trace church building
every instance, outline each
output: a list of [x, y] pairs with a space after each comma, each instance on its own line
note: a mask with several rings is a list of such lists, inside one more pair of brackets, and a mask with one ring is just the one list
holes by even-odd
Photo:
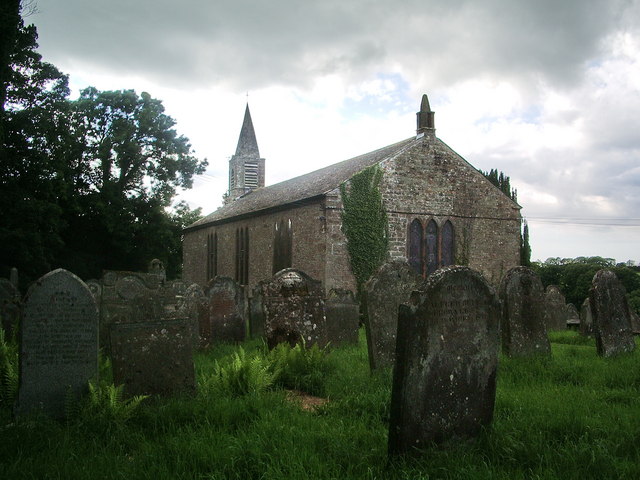
[[249, 109], [247, 105], [235, 155], [229, 160], [229, 189], [223, 206], [184, 229], [183, 278], [204, 285], [216, 275], [228, 276], [251, 288], [283, 268], [294, 267], [321, 281], [327, 293], [331, 288], [357, 289], [351, 269], [341, 219], [342, 206], [340, 186], [368, 167], [378, 165], [383, 172], [380, 189], [388, 219], [388, 259], [406, 259], [423, 278], [439, 267], [453, 264], [466, 265], [479, 271], [495, 286], [506, 271], [519, 264], [521, 218], [520, 206], [491, 183], [482, 174], [435, 135], [434, 114], [424, 94], [417, 117], [417, 134], [393, 144], [280, 183], [265, 187], [265, 159], [261, 158]]

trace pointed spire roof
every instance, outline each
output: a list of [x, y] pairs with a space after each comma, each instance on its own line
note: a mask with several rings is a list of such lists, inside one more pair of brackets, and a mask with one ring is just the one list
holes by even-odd
[[421, 102], [420, 111], [416, 113], [417, 117], [417, 128], [416, 133], [419, 134], [430, 132], [432, 135], [435, 131], [434, 120], [434, 113], [431, 109], [427, 95], [423, 94]]
[[248, 104], [247, 103], [243, 122], [237, 146], [235, 156], [252, 157], [259, 158], [260, 156], [255, 133], [254, 129]]

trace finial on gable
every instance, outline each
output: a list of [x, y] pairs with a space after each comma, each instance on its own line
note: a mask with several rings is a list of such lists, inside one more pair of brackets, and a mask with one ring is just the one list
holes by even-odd
[[420, 111], [416, 113], [417, 117], [417, 128], [416, 133], [419, 135], [425, 133], [430, 133], [435, 135], [434, 114], [430, 107], [428, 98], [426, 94], [423, 94], [421, 102]]

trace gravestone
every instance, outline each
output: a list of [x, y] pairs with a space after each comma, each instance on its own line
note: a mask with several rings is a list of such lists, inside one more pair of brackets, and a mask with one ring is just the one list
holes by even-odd
[[567, 326], [567, 318], [565, 297], [557, 286], [553, 285], [549, 285], [546, 289], [545, 294], [545, 321], [547, 330], [566, 330]]
[[263, 282], [261, 282], [252, 290], [252, 294], [249, 300], [249, 334], [251, 338], [256, 338], [263, 337], [265, 332], [265, 317], [263, 301]]
[[20, 382], [16, 410], [18, 416], [39, 409], [56, 418], [64, 417], [65, 398], [79, 395], [87, 389], [88, 381], [98, 373], [98, 315], [95, 301], [87, 286], [75, 275], [62, 268], [48, 273], [31, 286], [25, 298], [23, 319], [21, 327], [20, 356]]
[[[633, 333], [636, 334], [640, 334], [640, 317], [630, 305], [629, 306], [629, 311], [631, 327]], [[627, 300], [628, 302], [628, 297]]]
[[503, 306], [503, 312], [501, 328], [502, 334], [502, 350], [509, 356], [551, 355], [551, 350], [546, 328], [544, 314], [544, 289], [539, 277], [532, 269], [525, 267], [517, 267], [510, 270], [503, 279], [500, 286], [500, 296]]
[[12, 281], [4, 278], [0, 278], [0, 317], [1, 321], [0, 326], [5, 332], [5, 339], [8, 340], [18, 333], [16, 329], [19, 324], [21, 315], [21, 308], [20, 293]]
[[573, 304], [569, 303], [565, 305], [567, 318], [566, 322], [568, 328], [576, 329], [579, 328], [580, 322], [580, 317], [576, 307]]
[[399, 314], [396, 359], [393, 382], [388, 446], [390, 455], [409, 453], [449, 439], [477, 436], [483, 426], [491, 424], [495, 401], [497, 365], [498, 361], [500, 304], [492, 288], [479, 273], [467, 267], [454, 266], [443, 268], [430, 275], [421, 287], [414, 305], [401, 305]]
[[359, 315], [359, 305], [351, 291], [342, 289], [331, 289], [325, 301], [325, 308], [327, 327], [327, 338], [329, 343], [333, 345], [338, 345], [347, 343], [354, 344], [358, 342]]
[[580, 325], [579, 330], [582, 335], [588, 336], [593, 335], [593, 321], [590, 304], [589, 297], [587, 297], [582, 304], [580, 312]]
[[138, 323], [115, 323], [110, 326], [111, 352], [114, 383], [124, 385], [124, 391], [129, 396], [146, 394], [151, 395], [169, 396], [181, 392], [193, 392], [195, 388], [195, 379], [191, 330], [186, 320], [161, 320]]
[[218, 276], [211, 280], [205, 292], [208, 303], [208, 321], [205, 327], [205, 343], [209, 344], [222, 342], [231, 343], [238, 343], [244, 341], [246, 336], [245, 304], [244, 291], [243, 287], [229, 277]]
[[383, 264], [365, 286], [365, 311], [364, 320], [366, 331], [370, 367], [372, 370], [393, 365], [395, 357], [396, 337], [399, 305], [408, 302], [412, 293], [418, 286], [422, 279], [406, 262], [398, 261], [393, 261]]
[[320, 282], [311, 278], [303, 272], [292, 268], [287, 268], [276, 273], [269, 282], [263, 283], [263, 301], [265, 317], [265, 335], [269, 349], [280, 343], [288, 342], [291, 346], [303, 341], [308, 347], [316, 344], [322, 349], [327, 343], [326, 320], [322, 286]]
[[186, 319], [192, 336], [192, 344], [194, 349], [200, 348], [201, 344], [200, 333], [200, 325], [208, 320], [208, 304], [203, 290], [201, 286], [194, 283], [187, 288], [182, 297], [182, 301], [179, 308], [182, 317]]
[[635, 350], [635, 343], [632, 330], [626, 293], [624, 287], [613, 272], [609, 270], [600, 270], [594, 276], [589, 294], [597, 351], [599, 356], [608, 357]]

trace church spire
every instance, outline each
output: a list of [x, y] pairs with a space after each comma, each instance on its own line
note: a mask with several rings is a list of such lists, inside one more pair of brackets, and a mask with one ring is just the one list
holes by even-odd
[[428, 98], [426, 94], [423, 94], [421, 102], [420, 111], [416, 113], [417, 117], [417, 128], [416, 132], [418, 135], [422, 133], [428, 133], [435, 134], [434, 117], [434, 112], [431, 110]]
[[248, 104], [247, 102], [246, 106], [244, 118], [235, 154], [236, 156], [253, 157], [259, 157], [260, 156], [255, 133]]

